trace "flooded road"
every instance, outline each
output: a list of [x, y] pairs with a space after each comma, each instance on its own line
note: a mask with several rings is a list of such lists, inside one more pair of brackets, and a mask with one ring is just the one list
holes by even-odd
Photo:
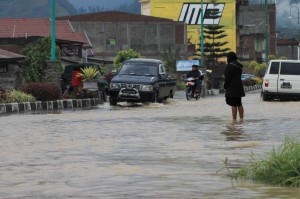
[[39, 198], [74, 198], [78, 199], [95, 198], [175, 198], [182, 199], [207, 198], [211, 199], [236, 198], [254, 199], [267, 198], [299, 198], [300, 189], [274, 187], [250, 182], [234, 181], [220, 173], [215, 173], [224, 166], [223, 161], [227, 156], [231, 165], [242, 165], [248, 161], [252, 152], [259, 157], [263, 157], [275, 147], [281, 145], [286, 135], [298, 139], [300, 134], [299, 107], [300, 102], [265, 102], [261, 101], [259, 92], [248, 93], [243, 100], [245, 111], [245, 118], [243, 123], [232, 125], [230, 108], [225, 104], [224, 95], [202, 98], [198, 101], [185, 101], [183, 92], [177, 92], [174, 99], [170, 100], [163, 104], [140, 104], [136, 105], [126, 104], [116, 107], [110, 107], [108, 103], [91, 110], [71, 110], [53, 113], [16, 114], [0, 117], [0, 199]]

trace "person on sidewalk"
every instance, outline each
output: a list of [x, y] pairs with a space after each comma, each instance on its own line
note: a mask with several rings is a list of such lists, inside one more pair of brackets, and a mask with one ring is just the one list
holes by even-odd
[[228, 65], [226, 66], [225, 73], [225, 80], [224, 85], [226, 102], [230, 107], [231, 105], [232, 113], [232, 118], [235, 122], [237, 118], [237, 111], [239, 114], [239, 116], [242, 121], [244, 117], [244, 109], [242, 103], [242, 99], [245, 95], [243, 84], [241, 78], [242, 73], [243, 69], [243, 65], [237, 61], [237, 57], [235, 53], [230, 51], [227, 55], [227, 61]]

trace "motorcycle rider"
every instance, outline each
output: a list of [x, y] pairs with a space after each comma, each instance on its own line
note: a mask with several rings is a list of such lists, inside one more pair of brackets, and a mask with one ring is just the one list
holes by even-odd
[[192, 70], [188, 72], [186, 78], [192, 77], [195, 78], [195, 82], [196, 86], [192, 89], [192, 93], [191, 96], [194, 97], [195, 90], [196, 88], [199, 94], [201, 93], [201, 88], [203, 77], [201, 73], [198, 68], [198, 65], [192, 65]]

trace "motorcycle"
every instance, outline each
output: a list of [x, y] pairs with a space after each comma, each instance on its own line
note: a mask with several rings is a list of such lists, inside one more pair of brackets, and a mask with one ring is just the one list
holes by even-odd
[[186, 86], [185, 90], [186, 94], [186, 99], [189, 100], [192, 98], [192, 93], [194, 90], [194, 97], [197, 101], [200, 97], [200, 93], [196, 88], [196, 81], [197, 81], [194, 77], [190, 77], [185, 79], [184, 80]]

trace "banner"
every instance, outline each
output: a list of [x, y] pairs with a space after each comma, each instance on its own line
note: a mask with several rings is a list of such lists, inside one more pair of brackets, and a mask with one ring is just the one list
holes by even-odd
[[[201, 23], [201, 5], [200, 0], [151, 0], [151, 16], [167, 18], [177, 21], [185, 22], [187, 25], [187, 41], [192, 44], [195, 44], [195, 49], [199, 47], [201, 29], [200, 31]], [[225, 33], [227, 36], [217, 41], [223, 42], [228, 41], [229, 43], [223, 47], [225, 48], [229, 48], [233, 51], [236, 51], [236, 0], [217, 0], [216, 3], [212, 3], [211, 0], [203, 0], [203, 4], [204, 16], [203, 25], [219, 25], [224, 26]], [[219, 12], [219, 18], [213, 18], [210, 14], [214, 12]]]
[[198, 65], [199, 67], [199, 60], [177, 60], [176, 63], [176, 71], [191, 71], [192, 69], [192, 65]]

